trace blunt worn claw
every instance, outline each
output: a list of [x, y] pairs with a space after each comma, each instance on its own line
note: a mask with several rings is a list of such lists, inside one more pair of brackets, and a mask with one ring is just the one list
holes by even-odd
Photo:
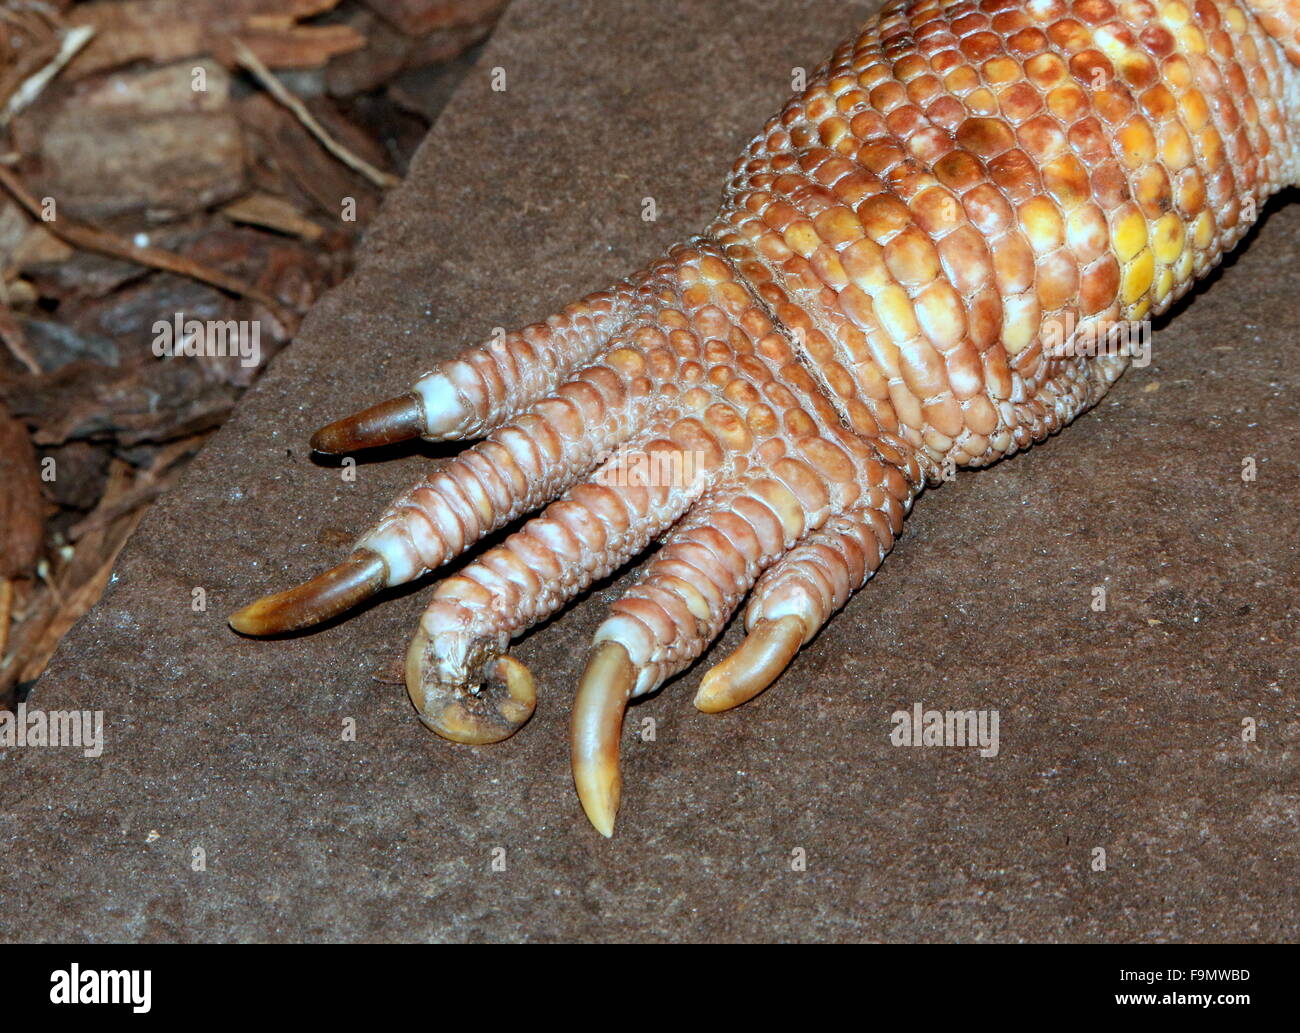
[[395, 443], [425, 435], [426, 429], [425, 409], [418, 395], [412, 393], [387, 400], [322, 428], [313, 435], [310, 442], [312, 449], [321, 453], [338, 454]]
[[571, 759], [574, 782], [583, 808], [592, 825], [605, 837], [612, 837], [621, 792], [621, 778], [619, 770], [619, 747], [623, 716], [636, 681], [636, 671], [625, 648], [616, 642], [606, 641], [598, 644], [591, 655], [579, 685], [571, 720]]
[[536, 682], [526, 666], [506, 655], [487, 655], [473, 660], [471, 667], [481, 672], [477, 685], [467, 679], [449, 677], [438, 660], [434, 643], [422, 627], [413, 638], [407, 653], [406, 678], [408, 693], [423, 724], [442, 737], [463, 744], [480, 745], [498, 742], [510, 737], [530, 719], [536, 707]]
[[795, 615], [787, 615], [775, 620], [761, 619], [734, 653], [705, 674], [694, 701], [698, 709], [707, 713], [716, 713], [731, 709], [748, 701], [770, 686], [789, 664], [804, 642], [805, 630], [803, 621]]
[[409, 393], [387, 400], [321, 428], [311, 439], [311, 447], [320, 453], [337, 454], [396, 443], [418, 437], [430, 441], [461, 440], [465, 435], [483, 429], [482, 414], [466, 401], [449, 376], [441, 370], [436, 369], [421, 377]]
[[233, 629], [245, 635], [264, 636], [291, 632], [335, 617], [375, 594], [386, 586], [386, 569], [382, 557], [368, 550], [360, 549], [341, 564], [294, 588], [261, 598], [231, 615], [227, 620]]

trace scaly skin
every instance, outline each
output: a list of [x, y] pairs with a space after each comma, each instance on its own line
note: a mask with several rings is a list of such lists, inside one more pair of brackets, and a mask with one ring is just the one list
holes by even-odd
[[405, 395], [322, 429], [312, 445], [335, 453], [411, 437], [484, 440], [434, 469], [390, 507], [344, 563], [306, 585], [256, 602], [230, 619], [241, 632], [265, 635], [318, 622], [381, 590], [438, 569], [485, 535], [544, 505], [540, 515], [436, 587], [407, 655], [407, 686], [423, 722], [449, 739], [482, 744], [510, 736], [534, 711], [534, 677], [505, 653], [510, 640], [664, 536], [663, 546], [599, 629], [573, 710], [573, 778], [591, 823], [610, 836], [619, 799], [618, 744], [625, 706], [698, 658], [748, 594], [745, 643], [704, 677], [695, 702], [704, 711], [729, 709], [762, 691], [883, 561], [920, 489], [956, 467], [985, 465], [1042, 440], [1098, 401], [1127, 365], [1128, 355], [1052, 348], [1057, 330], [1090, 332], [1162, 313], [1244, 236], [1269, 194], [1299, 181], [1300, 72], [1300, 6], [1293, 0], [1216, 1], [1074, 0], [892, 3], [841, 47], [752, 142], [734, 167], [721, 213], [707, 230], [632, 277], [550, 318], [435, 367]]

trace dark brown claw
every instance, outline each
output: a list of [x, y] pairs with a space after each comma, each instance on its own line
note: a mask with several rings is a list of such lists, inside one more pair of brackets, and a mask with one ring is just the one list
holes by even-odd
[[321, 428], [311, 438], [310, 444], [315, 451], [328, 454], [338, 454], [391, 444], [422, 436], [427, 432], [424, 408], [418, 396], [412, 393], [390, 399]]
[[234, 630], [249, 636], [265, 636], [291, 632], [337, 616], [380, 591], [386, 585], [386, 572], [383, 560], [375, 553], [365, 550], [358, 550], [344, 562], [305, 583], [288, 590], [261, 598], [230, 616], [229, 623]]

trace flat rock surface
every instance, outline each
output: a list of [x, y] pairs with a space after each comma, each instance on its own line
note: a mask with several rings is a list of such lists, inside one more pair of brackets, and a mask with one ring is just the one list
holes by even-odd
[[[361, 463], [353, 480], [311, 459], [305, 442], [315, 426], [399, 390], [434, 359], [604, 285], [707, 222], [733, 156], [789, 92], [792, 65], [813, 66], [873, 8], [840, 0], [596, 3], [517, 0], [376, 225], [356, 276], [318, 305], [301, 334], [128, 545], [107, 597], [70, 635], [29, 705], [104, 711], [103, 757], [37, 746], [0, 753], [0, 938], [44, 940], [935, 939], [1296, 939], [1300, 852], [1300, 714], [1295, 703], [1300, 357], [1296, 347], [1300, 206], [1276, 204], [1247, 248], [1156, 333], [1150, 367], [1130, 371], [1098, 409], [1032, 452], [926, 494], [886, 566], [762, 698], [727, 716], [702, 716], [689, 703], [702, 670], [739, 642], [735, 624], [701, 664], [631, 711], [624, 735], [625, 794], [617, 837], [606, 842], [585, 823], [571, 786], [565, 738], [569, 704], [591, 634], [626, 579], [601, 586], [516, 647], [544, 684], [536, 718], [510, 742], [483, 748], [454, 747], [421, 729], [400, 685], [378, 679], [401, 653], [428, 590], [406, 592], [311, 634], [267, 642], [236, 637], [224, 622], [233, 607], [320, 570], [428, 460], [418, 453]], [[998, 711], [1000, 752], [892, 746], [891, 713], [921, 705]], [[643, 198], [656, 199], [658, 221], [642, 221]], [[1106, 587], [1106, 610], [1093, 611], [1094, 587]]]

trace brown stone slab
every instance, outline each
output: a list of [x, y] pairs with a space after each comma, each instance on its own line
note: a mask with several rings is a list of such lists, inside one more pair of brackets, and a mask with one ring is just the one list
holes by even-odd
[[[650, 939], [1296, 939], [1300, 821], [1296, 622], [1300, 208], [1275, 205], [1249, 247], [1156, 334], [1151, 367], [1130, 372], [1096, 411], [1032, 452], [925, 495], [886, 566], [766, 695], [731, 715], [703, 716], [689, 703], [703, 664], [631, 711], [624, 749], [625, 794], [617, 837], [605, 842], [585, 822], [570, 785], [565, 734], [569, 703], [590, 635], [620, 587], [608, 584], [520, 643], [517, 653], [544, 681], [536, 718], [512, 741], [486, 748], [454, 747], [421, 730], [400, 687], [371, 678], [403, 649], [425, 592], [410, 592], [315, 633], [270, 643], [237, 638], [223, 623], [232, 607], [320, 570], [423, 465], [419, 457], [361, 464], [354, 484], [308, 458], [306, 439], [315, 427], [400, 389], [435, 357], [599, 287], [706, 223], [733, 155], [787, 94], [792, 65], [817, 63], [872, 7], [838, 2], [518, 2], [514, 4], [373, 230], [357, 275], [316, 307], [302, 333], [129, 544], [107, 597], [67, 640], [31, 704], [105, 711], [106, 751], [97, 761], [39, 747], [0, 751], [0, 936], [6, 939]], [[916, 704], [998, 710], [1000, 755], [890, 745], [891, 713]], [[1089, 609], [1095, 585], [1109, 590], [1104, 614]], [[656, 198], [660, 220], [641, 221], [643, 197]], [[655, 742], [634, 738], [646, 718], [656, 721]], [[508, 90], [489, 89], [494, 67], [506, 69]], [[1244, 718], [1258, 723], [1257, 742], [1240, 741]], [[704, 664], [739, 640], [734, 625]], [[1257, 460], [1258, 480], [1241, 481], [1246, 456]], [[1107, 871], [1090, 869], [1096, 847], [1107, 851]]]

